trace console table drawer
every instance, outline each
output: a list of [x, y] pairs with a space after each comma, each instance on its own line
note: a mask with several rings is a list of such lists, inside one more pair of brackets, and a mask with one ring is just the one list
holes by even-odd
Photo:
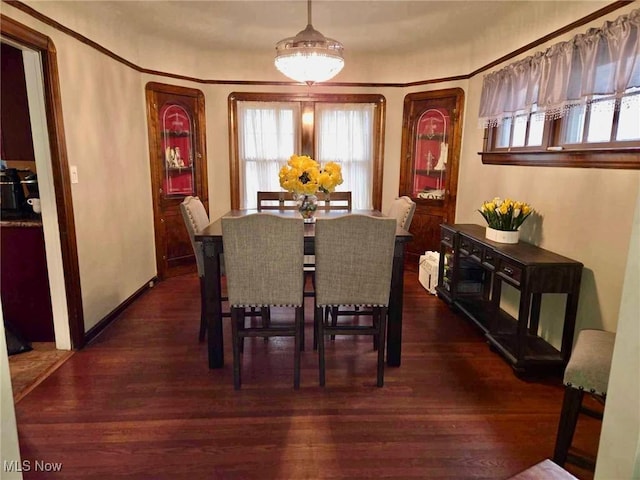
[[460, 243], [460, 249], [469, 257], [479, 263], [481, 263], [485, 248], [483, 244], [470, 239], [464, 236], [461, 236]]
[[441, 241], [450, 247], [453, 247], [454, 238], [456, 231], [449, 228], [444, 227], [446, 226], [441, 226]]
[[483, 253], [482, 262], [484, 266], [494, 270], [498, 262], [498, 256], [493, 249], [485, 248]]
[[523, 270], [521, 265], [515, 263], [508, 260], [504, 258], [500, 258], [499, 266], [497, 272], [498, 275], [509, 283], [519, 286], [521, 281], [522, 275]]

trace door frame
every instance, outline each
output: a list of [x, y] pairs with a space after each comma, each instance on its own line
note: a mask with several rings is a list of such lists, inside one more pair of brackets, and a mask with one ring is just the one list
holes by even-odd
[[55, 198], [62, 264], [63, 268], [71, 350], [83, 348], [85, 341], [85, 333], [80, 278], [70, 176], [65, 137], [57, 61], [57, 54], [55, 46], [50, 38], [4, 15], [0, 15], [0, 32], [3, 37], [39, 54], [41, 59], [44, 84], [43, 89], [49, 151], [51, 158], [51, 169]]
[[166, 278], [167, 264], [164, 254], [166, 243], [164, 234], [163, 217], [160, 207], [162, 193], [157, 185], [161, 183], [162, 173], [160, 166], [164, 161], [164, 152], [160, 145], [160, 134], [158, 122], [158, 107], [155, 97], [156, 93], [194, 97], [197, 109], [194, 113], [195, 127], [195, 154], [199, 164], [195, 169], [201, 173], [196, 175], [195, 183], [202, 182], [199, 190], [196, 185], [196, 191], [201, 190], [198, 195], [208, 212], [208, 184], [206, 142], [205, 100], [203, 92], [197, 89], [155, 82], [148, 82], [145, 87], [145, 92], [147, 107], [147, 118], [150, 168], [151, 172], [151, 184], [153, 207], [157, 275], [160, 280]]

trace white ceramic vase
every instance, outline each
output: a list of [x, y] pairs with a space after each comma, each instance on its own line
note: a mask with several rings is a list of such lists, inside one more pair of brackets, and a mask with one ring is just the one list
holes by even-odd
[[497, 230], [490, 227], [486, 227], [486, 231], [485, 235], [487, 239], [500, 243], [513, 244], [517, 244], [519, 240], [519, 231], [509, 231]]

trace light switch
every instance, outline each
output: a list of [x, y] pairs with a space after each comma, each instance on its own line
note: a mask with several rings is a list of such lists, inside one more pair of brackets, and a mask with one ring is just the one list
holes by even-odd
[[78, 182], [78, 173], [77, 166], [73, 165], [69, 167], [71, 168], [70, 169], [71, 183], [73, 184], [77, 184]]

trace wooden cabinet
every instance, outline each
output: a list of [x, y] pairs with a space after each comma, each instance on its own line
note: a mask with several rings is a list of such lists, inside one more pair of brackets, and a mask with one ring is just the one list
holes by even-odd
[[[437, 289], [438, 296], [458, 309], [484, 332], [490, 345], [503, 355], [517, 373], [533, 370], [554, 370], [567, 365], [572, 347], [582, 269], [581, 263], [527, 243], [509, 244], [500, 244], [484, 238], [485, 228], [478, 225], [464, 224], [443, 224], [440, 228], [440, 251], [439, 282]], [[538, 335], [542, 294], [564, 294], [566, 298], [564, 318], [557, 319], [563, 322], [563, 332], [560, 351]], [[501, 308], [502, 285], [506, 283], [521, 292], [518, 312], [515, 318]]]
[[460, 152], [462, 111], [464, 102], [464, 93], [460, 88], [440, 90], [408, 94], [404, 101], [400, 181], [399, 194], [408, 196], [416, 202], [416, 209], [410, 230], [414, 237], [412, 242], [407, 247], [408, 255], [417, 263], [419, 257], [426, 251], [437, 251], [439, 242], [439, 224], [453, 221], [455, 213], [459, 156]]
[[2, 42], [0, 54], [0, 76], [2, 80], [0, 84], [0, 147], [2, 160], [34, 161], [35, 160], [25, 78], [22, 51]]
[[0, 228], [1, 251], [0, 274], [0, 288], [4, 320], [9, 322], [21, 336], [30, 342], [50, 342], [55, 340], [52, 307], [42, 224], [39, 220], [16, 220], [14, 221], [2, 221]]
[[195, 259], [192, 246], [179, 207], [186, 196], [198, 196], [208, 210], [207, 166], [206, 162], [205, 115], [204, 94], [199, 90], [150, 82], [146, 87], [153, 200], [156, 254], [158, 277], [162, 279], [195, 271]]

